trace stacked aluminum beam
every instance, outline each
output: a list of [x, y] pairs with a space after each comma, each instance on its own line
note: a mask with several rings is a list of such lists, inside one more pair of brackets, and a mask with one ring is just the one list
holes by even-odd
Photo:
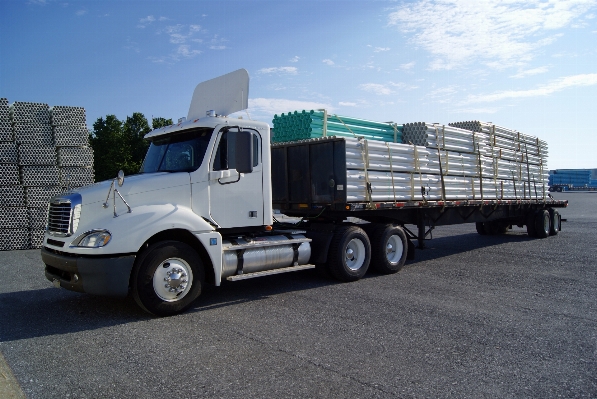
[[347, 190], [347, 202], [375, 201], [466, 200], [515, 199], [544, 199], [545, 189], [540, 182], [548, 178], [540, 166], [486, 156], [480, 153], [450, 151], [436, 148], [407, 144], [382, 142], [371, 140], [344, 138], [346, 145]]
[[93, 154], [88, 142], [88, 131], [86, 127], [84, 108], [58, 106], [51, 108], [46, 104], [39, 103], [17, 102], [10, 105], [7, 99], [0, 99], [0, 216], [3, 223], [0, 229], [0, 250], [39, 248], [42, 243], [47, 216], [47, 209], [49, 200], [67, 189], [93, 183]]
[[88, 141], [89, 135], [86, 125], [85, 109], [81, 107], [57, 106], [51, 107], [51, 118], [53, 129], [55, 143], [58, 156], [58, 165], [60, 169], [60, 182], [63, 187], [74, 188], [91, 184], [94, 180], [93, 165], [93, 153]]

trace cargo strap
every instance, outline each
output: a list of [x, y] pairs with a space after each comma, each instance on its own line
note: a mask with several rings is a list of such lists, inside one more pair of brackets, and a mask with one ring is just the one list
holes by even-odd
[[355, 138], [358, 138], [356, 134], [346, 125], [338, 115], [334, 114], [333, 116], [337, 118], [346, 128]]
[[368, 172], [369, 163], [368, 140], [360, 138], [358, 140], [362, 140], [361, 151], [364, 169], [366, 188], [365, 194], [366, 200], [369, 204], [369, 208], [375, 208], [372, 199], [372, 186], [370, 182]]
[[445, 201], [445, 186], [444, 177], [441, 159], [441, 153], [440, 149], [439, 144], [437, 146], [439, 162], [439, 166], [441, 185], [441, 192], [442, 200]]
[[[426, 198], [424, 196], [424, 188], [422, 180], [421, 168], [420, 167], [418, 153], [417, 146], [413, 144], [414, 152], [414, 162], [415, 172], [419, 172], [419, 182], [421, 189], [422, 196], [424, 201], [427, 202]], [[414, 199], [414, 186], [410, 185], [412, 186], [411, 193], [411, 197], [413, 201]]]
[[399, 142], [397, 140], [398, 132], [397, 123], [393, 123], [391, 126], [393, 127], [394, 131], [394, 143], [395, 143]]
[[480, 151], [477, 151], [478, 164], [479, 170], [480, 192], [481, 200], [483, 200], [483, 175], [482, 171], [483, 169], [481, 161], [481, 156]]
[[397, 200], [396, 199], [396, 192], [394, 180], [393, 166], [392, 163], [392, 154], [390, 145], [386, 141], [386, 146], [388, 150], [389, 160], [391, 179], [392, 187], [394, 200], [394, 204], [396, 204]]
[[518, 199], [517, 194], [516, 185], [516, 181], [515, 176], [513, 171], [511, 171], [513, 179], [512, 180], [514, 188], [515, 199]]
[[530, 191], [531, 186], [530, 171], [530, 167], [528, 157], [528, 152], [526, 142], [525, 145], [525, 154], [527, 170], [527, 178], [529, 190], [529, 198], [531, 198], [531, 189]]

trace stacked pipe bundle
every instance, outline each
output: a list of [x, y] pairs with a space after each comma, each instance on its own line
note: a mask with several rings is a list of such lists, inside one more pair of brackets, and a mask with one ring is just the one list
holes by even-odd
[[371, 140], [375, 140], [402, 143], [402, 126], [391, 122], [384, 123], [361, 119], [335, 115], [323, 111], [305, 110], [278, 115], [274, 115], [273, 126], [272, 142], [281, 142], [302, 140], [327, 136], [362, 137]]
[[[441, 150], [436, 148], [407, 144], [351, 139], [346, 137], [347, 198], [348, 202], [375, 201], [442, 200], [507, 199], [543, 199], [543, 187], [531, 184], [526, 178], [526, 172], [521, 163], [504, 160], [498, 163], [494, 162], [494, 158], [479, 154]], [[534, 166], [529, 169], [537, 175], [541, 173], [541, 168]]]
[[[88, 134], [86, 126], [84, 109], [75, 107], [58, 107], [50, 108], [46, 103], [16, 102], [9, 105], [8, 100], [3, 98], [0, 103], [0, 214], [3, 224], [0, 228], [0, 250], [10, 250], [41, 247], [46, 224], [48, 203], [51, 198], [70, 188], [93, 183], [93, 154], [88, 145]], [[70, 182], [65, 176], [78, 173], [77, 178]]]
[[51, 108], [51, 118], [58, 160], [58, 166], [60, 170], [60, 182], [63, 187], [73, 188], [91, 184], [94, 180], [94, 175], [92, 167], [93, 163], [93, 152], [89, 145], [88, 139], [89, 135], [86, 125], [85, 109], [81, 107], [55, 106]]

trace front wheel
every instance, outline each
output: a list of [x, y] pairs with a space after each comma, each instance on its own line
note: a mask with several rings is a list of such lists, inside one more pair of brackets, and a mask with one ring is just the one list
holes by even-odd
[[158, 316], [170, 316], [184, 311], [201, 293], [205, 274], [202, 262], [197, 252], [188, 245], [178, 241], [163, 241], [152, 245], [143, 252], [139, 257], [133, 273], [132, 287], [133, 295], [138, 305], [148, 312]]
[[354, 226], [340, 226], [335, 230], [329, 250], [328, 259], [328, 270], [335, 278], [341, 281], [354, 281], [358, 280], [364, 276], [370, 264], [371, 252], [371, 245], [366, 233], [361, 228]]

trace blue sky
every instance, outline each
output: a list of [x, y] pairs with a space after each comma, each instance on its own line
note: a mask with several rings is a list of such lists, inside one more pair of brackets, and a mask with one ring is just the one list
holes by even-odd
[[89, 126], [99, 117], [114, 113], [120, 120], [135, 112], [176, 119], [186, 115], [196, 83], [245, 67], [251, 76], [248, 113], [254, 119], [270, 122], [274, 113], [320, 108], [342, 115], [401, 123], [421, 121], [446, 123], [469, 120], [488, 121], [545, 139], [550, 144], [549, 168], [597, 168], [597, 0], [543, 1], [539, 0], [336, 1], [123, 1], [1, 0], [0, 5], [0, 96], [13, 100], [86, 107]]

